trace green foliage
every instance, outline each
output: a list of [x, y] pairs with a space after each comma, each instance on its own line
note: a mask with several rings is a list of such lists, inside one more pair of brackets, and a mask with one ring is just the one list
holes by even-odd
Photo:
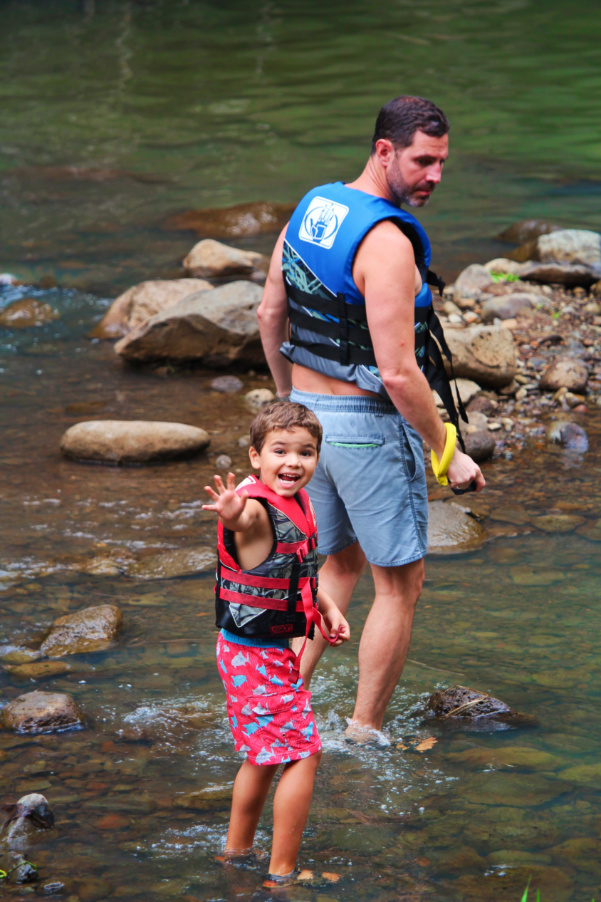
[[511, 273], [495, 272], [491, 272], [492, 281], [496, 283], [503, 282], [516, 282], [520, 280], [520, 278], [518, 275]]
[[[528, 898], [528, 892], [530, 884], [530, 879], [522, 897], [521, 902], [527, 902]], [[537, 889], [536, 898], [536, 902], [540, 902], [540, 894], [538, 890]], [[593, 900], [592, 898], [591, 902], [595, 902], [594, 898]]]

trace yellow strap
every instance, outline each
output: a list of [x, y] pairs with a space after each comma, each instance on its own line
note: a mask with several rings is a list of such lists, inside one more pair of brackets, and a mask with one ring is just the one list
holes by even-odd
[[440, 462], [434, 450], [431, 451], [431, 462], [433, 472], [439, 484], [444, 486], [448, 485], [448, 480], [446, 475], [455, 449], [457, 436], [456, 426], [449, 422], [445, 422], [446, 435], [446, 440], [442, 458]]

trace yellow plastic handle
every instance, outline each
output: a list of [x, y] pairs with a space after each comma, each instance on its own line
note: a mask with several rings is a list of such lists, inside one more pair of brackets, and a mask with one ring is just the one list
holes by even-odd
[[446, 436], [445, 445], [441, 461], [433, 450], [431, 452], [431, 463], [433, 472], [439, 484], [444, 486], [448, 485], [447, 472], [456, 446], [457, 434], [456, 427], [450, 422], [445, 422]]

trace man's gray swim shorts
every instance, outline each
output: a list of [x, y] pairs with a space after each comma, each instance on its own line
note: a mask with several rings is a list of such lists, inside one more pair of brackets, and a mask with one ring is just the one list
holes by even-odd
[[291, 399], [313, 410], [321, 422], [324, 433], [319, 465], [307, 488], [316, 513], [320, 554], [335, 554], [358, 540], [369, 562], [384, 567], [404, 565], [425, 557], [427, 547], [427, 492], [422, 439], [387, 400], [362, 396], [335, 396], [307, 393], [293, 389]]

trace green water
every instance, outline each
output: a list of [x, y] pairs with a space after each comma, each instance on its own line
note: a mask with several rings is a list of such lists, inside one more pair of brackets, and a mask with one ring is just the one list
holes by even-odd
[[[423, 217], [434, 238], [437, 261], [451, 276], [466, 262], [485, 259], [503, 250], [493, 237], [510, 222], [536, 214], [571, 226], [598, 227], [601, 89], [599, 61], [600, 20], [595, 3], [578, 0], [567, 10], [560, 0], [541, 3], [526, 0], [395, 2], [381, 8], [365, 2], [304, 3], [102, 2], [4, 2], [0, 8], [3, 39], [0, 54], [0, 265], [25, 277], [54, 276], [60, 283], [106, 291], [155, 274], [173, 274], [193, 237], [163, 228], [168, 213], [258, 200], [293, 201], [316, 182], [354, 178], [365, 160], [377, 108], [396, 93], [416, 93], [435, 98], [452, 120], [451, 155], [442, 185]], [[257, 244], [267, 251], [274, 240], [269, 238]], [[67, 166], [78, 168], [78, 178], [65, 172]]]
[[[240, 399], [210, 391], [211, 373], [154, 373], [123, 368], [107, 344], [92, 344], [84, 338], [120, 288], [143, 278], [175, 274], [194, 236], [167, 230], [165, 220], [177, 211], [259, 200], [292, 201], [315, 182], [354, 176], [363, 163], [376, 109], [401, 90], [432, 96], [452, 119], [452, 156], [441, 187], [423, 216], [446, 274], [503, 251], [493, 235], [514, 220], [537, 214], [568, 225], [598, 228], [599, 19], [595, 4], [514, 2], [345, 4], [129, 2], [0, 2], [0, 269], [33, 280], [52, 275], [59, 289], [1, 289], [0, 306], [32, 293], [61, 311], [61, 320], [37, 329], [0, 334], [0, 645], [35, 644], [56, 616], [113, 600], [124, 610], [124, 629], [114, 649], [71, 659], [68, 673], [34, 682], [0, 669], [0, 705], [33, 688], [71, 692], [89, 717], [81, 732], [31, 738], [0, 732], [0, 804], [32, 790], [44, 791], [56, 813], [57, 833], [30, 854], [44, 882], [64, 881], [69, 902], [122, 899], [247, 900], [259, 889], [260, 873], [223, 869], [215, 860], [225, 836], [231, 785], [236, 769], [214, 657], [211, 574], [147, 580], [133, 575], [132, 564], [148, 565], [155, 555], [214, 545], [214, 521], [199, 506], [219, 453], [227, 453], [240, 473], [248, 467], [239, 441], [251, 420]], [[599, 783], [599, 546], [583, 534], [600, 519], [601, 416], [595, 411], [585, 418], [591, 449], [583, 458], [532, 442], [518, 459], [486, 464], [487, 492], [467, 502], [480, 514], [490, 540], [477, 553], [430, 559], [406, 669], [387, 716], [388, 748], [348, 747], [340, 737], [353, 704], [358, 638], [372, 593], [365, 576], [352, 603], [350, 646], [327, 656], [313, 686], [316, 714], [325, 750], [302, 854], [302, 865], [341, 874], [340, 883], [318, 890], [294, 889], [289, 900], [443, 900], [519, 900], [530, 875], [544, 902], [586, 902], [601, 895]], [[211, 431], [211, 452], [197, 460], [141, 469], [86, 467], [61, 459], [57, 446], [66, 427], [92, 417], [180, 420]], [[441, 728], [422, 715], [423, 699], [436, 688], [458, 683], [491, 692], [531, 718], [530, 726], [502, 731]], [[562, 535], [539, 532], [534, 518], [556, 510], [582, 515], [585, 529]], [[239, 243], [268, 251], [273, 235]], [[244, 376], [245, 390], [266, 385], [259, 376]], [[269, 845], [269, 813], [265, 813], [259, 841]]]

